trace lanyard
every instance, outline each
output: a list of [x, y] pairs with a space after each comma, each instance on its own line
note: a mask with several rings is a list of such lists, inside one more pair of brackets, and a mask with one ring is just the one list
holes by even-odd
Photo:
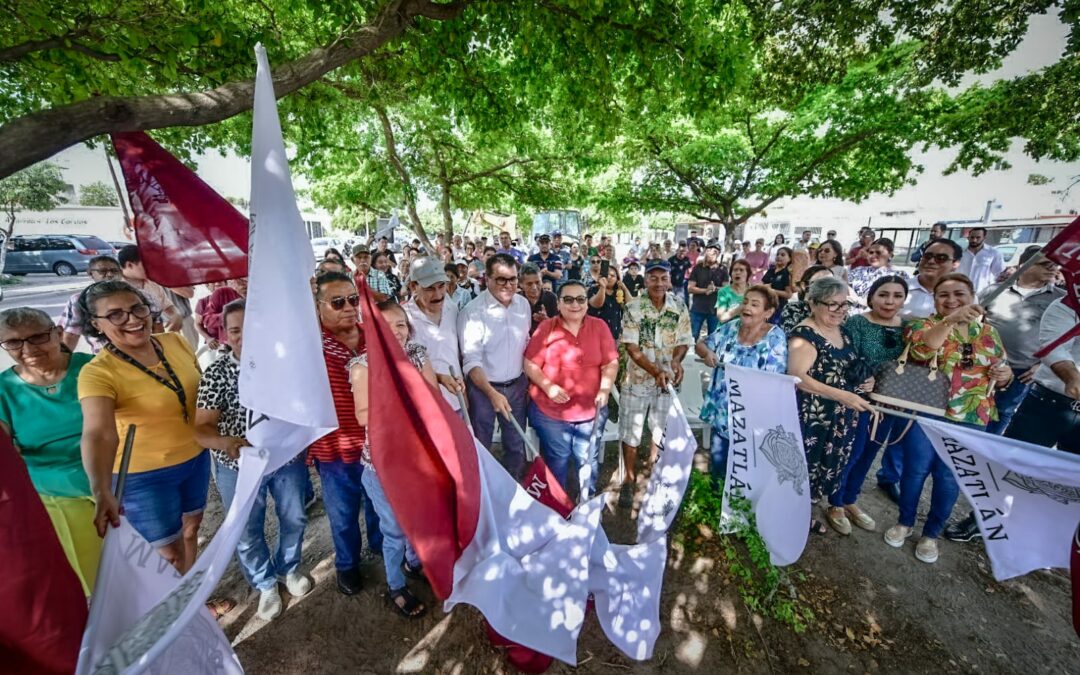
[[189, 415], [186, 404], [186, 394], [182, 383], [169, 363], [157, 341], [151, 338], [151, 343], [156, 354], [170, 379], [167, 380], [145, 366], [141, 363], [119, 349], [111, 343], [106, 345], [106, 349], [115, 356], [133, 366], [166, 387], [176, 395], [180, 404], [185, 423], [189, 423]]

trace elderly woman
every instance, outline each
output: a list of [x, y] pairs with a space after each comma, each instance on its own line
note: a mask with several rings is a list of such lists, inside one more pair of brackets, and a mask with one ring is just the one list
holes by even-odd
[[[853, 445], [858, 413], [870, 410], [869, 404], [855, 392], [857, 388], [872, 390], [874, 380], [856, 381], [853, 365], [857, 358], [851, 337], [843, 326], [849, 307], [846, 284], [836, 278], [822, 278], [810, 284], [805, 298], [811, 309], [811, 315], [792, 330], [789, 337], [788, 373], [800, 379], [798, 387], [798, 402], [808, 466], [811, 499], [816, 500], [831, 495], [839, 485]], [[816, 520], [811, 523], [811, 531], [821, 534], [826, 532], [825, 526]]]
[[870, 288], [876, 280], [884, 276], [907, 276], [891, 266], [894, 248], [893, 240], [886, 238], [879, 238], [871, 243], [866, 250], [868, 265], [853, 268], [849, 271], [848, 280], [851, 289], [850, 300], [857, 305], [852, 309], [867, 308], [866, 298]]
[[719, 322], [724, 323], [736, 318], [742, 311], [744, 296], [750, 286], [749, 281], [754, 271], [746, 260], [740, 259], [732, 263], [730, 269], [730, 284], [718, 289], [716, 301], [716, 311]]
[[545, 461], [560, 484], [567, 488], [569, 464], [572, 457], [578, 469], [578, 494], [582, 502], [594, 492], [599, 466], [598, 453], [594, 453], [593, 433], [598, 420], [598, 412], [605, 408], [619, 368], [619, 357], [614, 338], [603, 320], [587, 315], [587, 290], [580, 281], [569, 280], [560, 287], [558, 297], [558, 316], [543, 321], [531, 337], [525, 352], [524, 371], [530, 382], [529, 422], [537, 432]]
[[810, 316], [811, 306], [803, 299], [810, 284], [817, 279], [835, 277], [827, 267], [816, 265], [810, 267], [805, 270], [796, 286], [798, 299], [792, 300], [785, 305], [781, 311], [779, 325], [786, 334], [790, 334], [794, 327]]
[[[867, 372], [875, 373], [885, 362], [899, 358], [903, 348], [902, 322], [900, 312], [903, 308], [908, 294], [907, 280], [899, 276], [885, 276], [877, 279], [871, 287], [867, 296], [869, 311], [849, 318], [844, 325], [852, 339], [856, 353], [864, 363]], [[876, 528], [876, 523], [869, 515], [862, 511], [856, 503], [867, 474], [876, 456], [878, 447], [888, 441], [898, 418], [886, 415], [878, 424], [871, 424], [873, 416], [867, 412], [860, 413], [851, 455], [839, 488], [829, 498], [830, 508], [826, 516], [830, 525], [842, 535], [850, 534], [852, 521], [860, 528], [871, 531]]]
[[82, 369], [77, 385], [83, 413], [82, 457], [96, 504], [95, 526], [102, 537], [109, 522], [117, 526], [120, 506], [112, 492], [112, 480], [121, 463], [116, 449], [131, 424], [137, 426], [122, 507], [132, 526], [182, 574], [191, 568], [196, 556], [198, 531], [206, 501], [210, 470], [210, 455], [195, 439], [194, 419], [200, 370], [189, 342], [177, 333], [151, 334], [151, 310], [144, 295], [126, 282], [106, 281], [90, 285], [83, 294], [84, 333], [107, 341], [104, 349]]
[[362, 452], [366, 442], [366, 430], [357, 421], [353, 393], [349, 381], [348, 364], [365, 351], [364, 335], [359, 320], [359, 297], [350, 275], [339, 272], [327, 272], [317, 278], [316, 302], [322, 333], [323, 354], [340, 428], [315, 441], [308, 449], [308, 459], [315, 464], [323, 486], [323, 498], [335, 548], [335, 562], [338, 591], [345, 595], [354, 595], [362, 589], [362, 578], [360, 573], [361, 531], [358, 518], [362, 506], [364, 511], [369, 551], [382, 551], [382, 537], [377, 513], [367, 496], [362, 483], [363, 471]]
[[72, 354], [62, 343], [63, 330], [42, 310], [23, 307], [0, 312], [0, 345], [16, 363], [0, 375], [0, 427], [9, 434], [27, 466], [31, 480], [49, 515], [66, 556], [79, 578], [88, 597], [93, 589], [101, 550], [101, 541], [93, 527], [95, 508], [88, 479], [82, 465], [80, 445], [83, 424], [77, 389], [79, 373], [94, 356], [83, 353]]
[[846, 281], [848, 277], [848, 270], [843, 264], [844, 257], [842, 248], [838, 242], [834, 240], [828, 239], [821, 243], [816, 251], [814, 261], [816, 265], [820, 265], [829, 269], [835, 277]]
[[[905, 339], [910, 345], [910, 359], [926, 363], [935, 361], [950, 386], [944, 419], [950, 422], [983, 429], [998, 416], [994, 398], [995, 388], [1006, 388], [1014, 376], [1007, 362], [1001, 339], [994, 327], [982, 321], [984, 310], [976, 304], [974, 287], [969, 277], [955, 273], [940, 277], [933, 288], [935, 313], [932, 317], [913, 319], [905, 328]], [[932, 473], [934, 480], [929, 513], [915, 551], [916, 558], [927, 563], [937, 562], [938, 554], [937, 540], [958, 498], [959, 488], [951, 471], [939, 457], [918, 425], [914, 425], [904, 439], [904, 462], [900, 485], [899, 522], [885, 533], [885, 542], [899, 549], [912, 532], [925, 479]]]
[[723, 480], [726, 475], [729, 442], [727, 393], [726, 382], [721, 368], [728, 364], [780, 373], [786, 372], [788, 357], [787, 338], [781, 329], [769, 322], [777, 309], [778, 302], [775, 292], [765, 285], [756, 285], [746, 290], [738, 317], [721, 324], [716, 331], [696, 344], [695, 351], [713, 371], [711, 387], [699, 415], [703, 421], [711, 423], [711, 471], [715, 480]]

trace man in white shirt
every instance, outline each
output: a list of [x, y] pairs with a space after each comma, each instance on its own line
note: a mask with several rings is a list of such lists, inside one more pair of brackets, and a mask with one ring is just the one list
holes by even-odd
[[797, 251], [804, 250], [809, 250], [809, 248], [813, 234], [811, 230], [807, 229], [802, 231], [800, 239], [794, 243], [793, 250]]
[[[1037, 370], [1032, 388], [1021, 404], [1004, 434], [1006, 437], [1057, 449], [1080, 455], [1080, 368], [1080, 335], [1074, 335], [1041, 358], [1044, 367]], [[1043, 314], [1040, 324], [1039, 339], [1041, 345], [1049, 344], [1076, 327], [1080, 320], [1076, 312], [1065, 303], [1066, 298], [1060, 298], [1051, 303]]]
[[933, 288], [939, 278], [957, 270], [963, 252], [958, 244], [948, 239], [939, 239], [931, 242], [925, 249], [917, 269], [917, 275], [909, 280], [909, 293], [901, 312], [903, 319], [929, 317], [935, 313], [933, 294]]
[[461, 407], [458, 396], [466, 391], [461, 377], [460, 353], [457, 328], [458, 308], [454, 302], [447, 302], [449, 281], [442, 263], [436, 258], [417, 258], [410, 267], [409, 286], [412, 298], [402, 305], [415, 331], [414, 340], [425, 347], [437, 377], [440, 390], [448, 404], [461, 415]]
[[525, 465], [524, 441], [505, 417], [512, 414], [523, 429], [526, 422], [528, 381], [523, 372], [524, 353], [529, 337], [532, 316], [529, 302], [518, 293], [518, 264], [510, 254], [498, 253], [489, 258], [486, 264], [487, 289], [460, 311], [458, 326], [469, 405], [474, 433], [481, 444], [490, 449], [497, 416], [501, 431], [503, 452], [502, 464], [515, 479], [521, 479]]
[[1004, 271], [1005, 267], [1002, 255], [997, 249], [985, 243], [987, 231], [986, 227], [976, 227], [969, 230], [968, 235], [968, 248], [964, 251], [960, 264], [959, 271], [971, 280], [977, 293], [995, 282], [998, 276]]

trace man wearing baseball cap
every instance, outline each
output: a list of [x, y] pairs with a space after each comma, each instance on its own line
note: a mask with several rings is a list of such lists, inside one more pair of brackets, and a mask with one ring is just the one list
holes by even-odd
[[689, 276], [687, 289], [691, 302], [690, 306], [691, 336], [695, 343], [698, 339], [698, 335], [703, 324], [707, 325], [707, 336], [715, 331], [718, 324], [716, 309], [716, 302], [719, 289], [728, 283], [728, 271], [719, 264], [720, 246], [714, 242], [706, 247], [705, 254], [692, 269]]
[[458, 393], [464, 394], [464, 384], [460, 377], [455, 377], [453, 373], [460, 375], [460, 353], [457, 329], [458, 308], [456, 303], [447, 301], [449, 281], [442, 262], [435, 258], [425, 257], [415, 259], [411, 265], [408, 282], [412, 297], [402, 305], [415, 331], [414, 340], [425, 347], [440, 386], [440, 390], [449, 405], [461, 414]]
[[541, 234], [538, 239], [539, 252], [532, 255], [528, 258], [528, 262], [534, 264], [540, 271], [541, 281], [550, 280], [553, 286], [557, 287], [562, 278], [563, 268], [563, 262], [560, 256], [551, 250], [552, 238], [547, 234]]

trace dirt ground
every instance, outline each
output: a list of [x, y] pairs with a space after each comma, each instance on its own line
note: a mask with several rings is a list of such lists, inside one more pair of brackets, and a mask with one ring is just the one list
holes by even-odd
[[[817, 619], [801, 636], [779, 622], [747, 612], [716, 543], [706, 542], [691, 554], [673, 542], [663, 588], [661, 612], [663, 627], [652, 661], [640, 663], [623, 656], [606, 639], [594, 618], [588, 621], [580, 639], [578, 673], [677, 673], [898, 672], [1063, 673], [1080, 671], [1080, 644], [1071, 627], [1068, 575], [1057, 571], [1038, 572], [1003, 584], [993, 580], [982, 545], [942, 543], [939, 563], [926, 565], [913, 558], [914, 539], [901, 550], [891, 549], [880, 534], [895, 521], [896, 508], [874, 487], [872, 472], [860, 504], [877, 522], [879, 532], [813, 535], [797, 567], [806, 577], [797, 588]], [[304, 598], [286, 598], [286, 612], [270, 623], [255, 618], [257, 595], [250, 591], [233, 561], [217, 592], [237, 600], [238, 607], [221, 621], [246, 671], [253, 674], [388, 673], [516, 673], [485, 637], [481, 614], [463, 606], [446, 615], [426, 585], [410, 583], [431, 609], [423, 619], [409, 621], [391, 612], [382, 596], [386, 584], [380, 558], [364, 566], [366, 587], [360, 595], [346, 598], [335, 589], [332, 539], [321, 501], [311, 508], [302, 565], [316, 583], [312, 592]], [[630, 513], [606, 514], [605, 527], [613, 540], [624, 541], [633, 528]], [[222, 520], [220, 502], [213, 487], [203, 533], [208, 537]], [[557, 662], [548, 672], [567, 673], [576, 669]], [[609, 444], [608, 459], [614, 458], [617, 446]], [[277, 527], [268, 517], [268, 533]], [[967, 507], [961, 499], [956, 516]]]

